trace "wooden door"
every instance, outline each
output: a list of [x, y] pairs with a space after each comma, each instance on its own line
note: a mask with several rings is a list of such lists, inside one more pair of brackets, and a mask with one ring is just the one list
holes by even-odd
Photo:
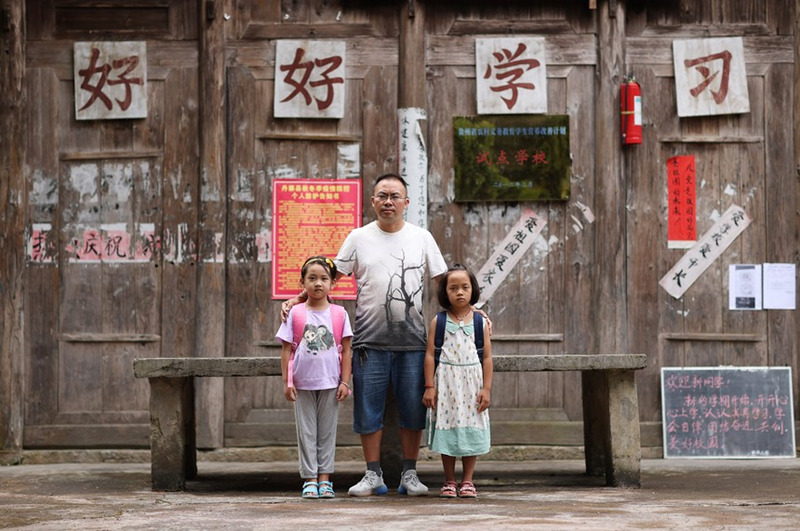
[[[510, 3], [501, 7], [479, 2], [461, 2], [459, 9], [437, 4], [428, 7], [427, 61], [428, 65], [428, 125], [431, 163], [429, 190], [430, 227], [449, 263], [460, 261], [477, 273], [527, 207], [532, 209], [547, 221], [541, 236], [491, 297], [485, 308], [493, 322], [493, 350], [506, 354], [548, 354], [592, 352], [591, 328], [603, 325], [600, 316], [591, 315], [591, 270], [596, 261], [592, 210], [604, 207], [595, 203], [595, 155], [592, 137], [595, 126], [597, 42], [593, 11], [556, 2]], [[565, 202], [506, 203], [453, 203], [453, 116], [476, 115], [475, 38], [498, 38], [516, 35], [542, 36], [546, 37], [548, 114], [569, 114], [570, 144], [573, 159], [570, 200]], [[582, 444], [580, 421], [582, 417], [580, 377], [577, 373], [496, 374], [492, 396], [493, 443], [499, 444]]]
[[[27, 272], [27, 329], [25, 447], [145, 447], [149, 444], [148, 383], [133, 378], [132, 361], [135, 357], [190, 356], [194, 350], [194, 247], [197, 219], [197, 98], [196, 2], [139, 2], [134, 16], [125, 16], [125, 2], [81, 3], [53, 0], [28, 2], [28, 56], [26, 78], [28, 95], [28, 154], [31, 240]], [[113, 34], [116, 39], [147, 40], [148, 113], [145, 119], [77, 121], [75, 117], [72, 42], [97, 40], [98, 31]]]
[[[766, 262], [796, 262], [797, 247], [795, 173], [792, 164], [793, 124], [787, 113], [792, 107], [794, 65], [793, 2], [769, 2], [766, 10], [761, 2], [723, 2], [712, 9], [708, 3], [697, 1], [678, 11], [657, 6], [627, 13], [626, 64], [644, 88], [644, 144], [627, 149], [629, 278], [628, 285], [630, 311], [628, 322], [631, 350], [649, 353], [649, 367], [638, 376], [643, 445], [660, 446], [660, 368], [679, 366], [779, 366], [796, 364], [797, 329], [790, 311], [771, 310], [746, 312], [728, 310], [728, 267], [732, 264], [760, 264]], [[706, 29], [735, 23], [736, 31], [724, 34], [743, 35], [750, 106], [750, 113], [678, 119], [671, 41], [710, 36]], [[686, 251], [666, 249], [667, 227], [666, 160], [674, 155], [695, 155], [697, 174], [697, 232], [699, 238], [732, 203], [742, 207], [754, 221], [679, 300], [672, 297], [657, 284]]]
[[[380, 174], [396, 170], [397, 32], [397, 10], [394, 6], [346, 5], [336, 2], [323, 6], [300, 3], [270, 2], [242, 10], [236, 24], [236, 39], [230, 36], [225, 89], [227, 97], [227, 166], [229, 198], [227, 221], [226, 336], [225, 350], [228, 356], [280, 356], [280, 345], [274, 338], [279, 326], [280, 301], [271, 299], [271, 268], [269, 242], [272, 226], [272, 183], [275, 178], [321, 179], [360, 178], [367, 184]], [[275, 44], [277, 39], [306, 39], [313, 28], [314, 39], [346, 41], [345, 117], [341, 119], [280, 119], [273, 117], [273, 93], [275, 70]], [[258, 446], [296, 443], [292, 406], [284, 399], [280, 377], [226, 379], [224, 395], [224, 446]], [[355, 444], [351, 406], [346, 403], [340, 416], [340, 444]], [[365, 183], [365, 223], [370, 221], [369, 188]], [[344, 303], [353, 316], [353, 303]]]

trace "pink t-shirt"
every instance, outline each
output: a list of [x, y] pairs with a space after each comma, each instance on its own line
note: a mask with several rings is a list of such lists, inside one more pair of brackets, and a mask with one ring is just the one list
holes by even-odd
[[[294, 388], [305, 390], [316, 390], [329, 389], [338, 387], [341, 376], [338, 348], [335, 344], [330, 307], [324, 310], [314, 310], [306, 308], [306, 322], [302, 338], [295, 351], [292, 374]], [[295, 306], [291, 309], [286, 322], [282, 323], [275, 337], [283, 342], [293, 343], [293, 320], [296, 315]], [[345, 311], [344, 328], [342, 338], [353, 337], [349, 317]]]

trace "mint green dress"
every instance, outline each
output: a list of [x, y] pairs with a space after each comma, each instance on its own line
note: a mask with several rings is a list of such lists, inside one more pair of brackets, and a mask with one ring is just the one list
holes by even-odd
[[491, 441], [488, 409], [478, 413], [477, 397], [483, 386], [483, 371], [474, 341], [474, 328], [472, 322], [462, 325], [456, 324], [448, 314], [439, 364], [434, 375], [434, 383], [438, 392], [437, 407], [428, 409], [426, 428], [427, 442], [430, 450], [454, 457], [474, 456], [488, 453]]

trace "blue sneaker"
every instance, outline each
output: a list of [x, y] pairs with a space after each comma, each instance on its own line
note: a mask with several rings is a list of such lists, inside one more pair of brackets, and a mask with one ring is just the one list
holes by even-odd
[[428, 487], [423, 484], [419, 479], [415, 469], [409, 469], [402, 475], [399, 487], [398, 488], [398, 494], [413, 496], [426, 496], [428, 493]]
[[350, 488], [348, 492], [349, 496], [358, 496], [358, 497], [374, 495], [384, 495], [389, 491], [383, 480], [383, 478], [373, 471], [367, 470], [364, 476], [360, 482]]

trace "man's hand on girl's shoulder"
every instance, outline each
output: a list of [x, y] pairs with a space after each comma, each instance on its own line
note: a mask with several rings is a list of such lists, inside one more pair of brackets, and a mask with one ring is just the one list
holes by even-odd
[[486, 323], [487, 327], [488, 334], [491, 336], [492, 332], [492, 322], [488, 315], [484, 310], [473, 307], [473, 311], [479, 313], [484, 319]]

